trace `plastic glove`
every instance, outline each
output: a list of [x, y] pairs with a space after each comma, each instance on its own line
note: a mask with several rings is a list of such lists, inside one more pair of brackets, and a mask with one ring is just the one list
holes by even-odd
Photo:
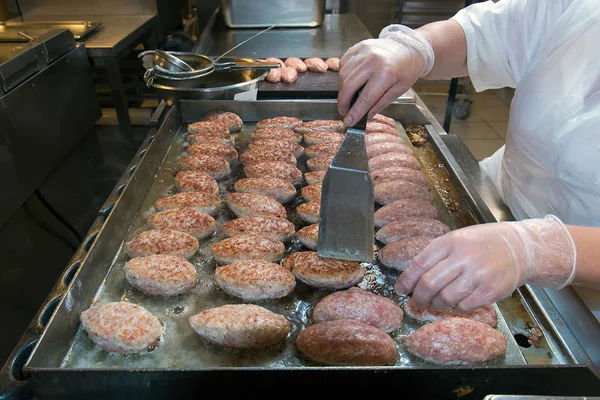
[[[378, 39], [370, 39], [362, 41], [350, 48], [341, 59], [338, 80], [339, 91], [338, 98], [338, 112], [345, 117], [344, 121], [347, 125], [351, 126], [370, 110], [373, 115], [382, 110], [385, 106], [408, 90], [420, 76], [427, 75], [432, 69], [434, 62], [434, 54], [432, 46], [420, 33], [402, 25], [390, 25], [382, 30]], [[350, 103], [354, 94], [363, 86], [365, 86], [355, 105], [350, 110]]]
[[459, 312], [469, 312], [483, 305], [490, 304], [508, 296], [518, 287], [524, 284], [528, 284], [558, 289], [570, 284], [575, 276], [576, 249], [571, 235], [563, 223], [556, 216], [549, 215], [542, 219], [530, 219], [517, 222], [508, 222], [478, 225], [456, 230], [434, 240], [414, 259], [410, 266], [400, 276], [395, 285], [395, 292], [404, 295], [413, 292], [412, 299], [417, 307], [425, 307], [430, 304], [434, 308], [442, 310], [453, 308]]

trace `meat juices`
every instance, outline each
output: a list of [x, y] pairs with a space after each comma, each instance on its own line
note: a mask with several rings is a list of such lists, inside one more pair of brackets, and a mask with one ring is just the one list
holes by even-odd
[[189, 292], [195, 286], [197, 277], [196, 270], [192, 264], [183, 258], [165, 255], [155, 255], [153, 256], [133, 258], [126, 263], [124, 269], [126, 280], [133, 286], [145, 293], [150, 295], [163, 296], [172, 296]]
[[321, 182], [316, 184], [310, 185], [303, 188], [301, 190], [302, 197], [308, 202], [315, 200], [320, 200], [321, 198], [322, 186]]
[[302, 135], [295, 132], [291, 129], [278, 127], [270, 127], [266, 128], [261, 128], [256, 130], [251, 133], [252, 140], [263, 139], [267, 139], [286, 140], [291, 141], [295, 143], [299, 143], [302, 139]]
[[250, 149], [259, 148], [272, 149], [276, 149], [288, 152], [293, 154], [296, 159], [304, 154], [304, 148], [300, 145], [294, 142], [289, 140], [269, 139], [258, 139], [248, 144]]
[[276, 178], [244, 178], [237, 181], [234, 185], [234, 190], [241, 193], [250, 193], [263, 195], [271, 197], [281, 203], [286, 203], [292, 200], [296, 194], [296, 188], [289, 182], [285, 180]]
[[369, 169], [372, 172], [381, 169], [391, 167], [402, 167], [420, 170], [421, 166], [414, 156], [406, 154], [392, 153], [386, 153], [373, 158], [368, 161]]
[[391, 134], [387, 133], [371, 133], [365, 136], [365, 142], [366, 146], [370, 146], [378, 143], [387, 142], [397, 143], [401, 144], [405, 144], [402, 138], [396, 135]]
[[450, 231], [449, 227], [437, 220], [429, 218], [424, 218], [412, 217], [391, 222], [377, 231], [375, 238], [385, 244], [392, 243], [404, 239], [417, 236], [422, 236], [431, 239], [444, 235]]
[[197, 239], [190, 235], [185, 233], [169, 229], [162, 229], [160, 230], [151, 230], [143, 232], [135, 237], [132, 241], [126, 242], [124, 248], [127, 255], [133, 258], [161, 254], [170, 255], [189, 259], [195, 254], [199, 247], [199, 243]]
[[280, 261], [283, 257], [285, 251], [285, 247], [282, 242], [272, 237], [251, 233], [232, 237], [221, 241], [211, 246], [211, 252], [216, 262], [221, 265], [225, 265], [241, 261], [245, 261], [255, 259], [259, 259], [275, 263]]
[[307, 167], [308, 167], [310, 171], [316, 171], [327, 170], [329, 167], [334, 158], [334, 156], [323, 156], [321, 157], [317, 157], [307, 160]]
[[316, 252], [310, 251], [297, 252], [282, 260], [283, 267], [291, 270], [295, 277], [302, 282], [313, 287], [327, 289], [345, 289], [353, 286], [361, 282], [365, 274], [364, 268], [358, 262], [325, 258], [320, 257]]
[[335, 156], [342, 142], [340, 141], [331, 141], [333, 142], [328, 142], [312, 145], [306, 148], [305, 151], [307, 158], [323, 157], [330, 156]]
[[253, 165], [266, 162], [284, 162], [295, 166], [298, 162], [291, 152], [289, 152], [279, 149], [258, 147], [248, 150], [240, 155], [239, 159], [241, 163], [247, 166]]
[[290, 57], [285, 60], [285, 64], [287, 67], [291, 67], [295, 69], [296, 69], [297, 72], [302, 73], [307, 71], [307, 67], [305, 63], [300, 58], [294, 57]]
[[226, 178], [230, 172], [230, 168], [229, 164], [226, 160], [219, 157], [207, 155], [199, 155], [197, 156], [189, 156], [181, 158], [178, 162], [179, 168], [183, 170], [189, 170], [203, 172], [215, 179], [220, 180]]
[[302, 179], [302, 173], [296, 166], [282, 162], [265, 162], [244, 167], [244, 172], [248, 178], [268, 178], [270, 177], [282, 179], [290, 182], [295, 185], [301, 183]]
[[258, 216], [272, 216], [284, 218], [288, 215], [284, 207], [274, 199], [268, 196], [250, 193], [240, 193], [239, 192], [229, 194], [226, 201], [229, 208], [237, 217]]
[[377, 210], [374, 215], [374, 219], [375, 227], [380, 228], [393, 221], [411, 217], [432, 218], [437, 218], [438, 212], [436, 208], [428, 202], [423, 200], [416, 200], [404, 199], [395, 201]]
[[254, 216], [252, 217], [243, 217], [226, 222], [223, 226], [223, 232], [229, 237], [250, 233], [254, 233], [272, 237], [283, 242], [288, 241], [294, 235], [295, 231], [294, 224], [285, 219], [276, 217], [266, 217]]
[[373, 133], [386, 133], [394, 135], [399, 135], [399, 133], [395, 126], [391, 126], [387, 124], [383, 123], [375, 122], [370, 121], [372, 122], [367, 122], [366, 128], [365, 132], [367, 135]]
[[497, 313], [491, 305], [482, 306], [470, 313], [458, 313], [451, 310], [436, 310], [431, 307], [421, 308], [416, 307], [411, 299], [405, 304], [404, 309], [406, 315], [420, 322], [432, 322], [451, 317], [458, 317], [465, 318], [484, 323], [492, 327], [495, 327], [497, 323]]
[[293, 291], [296, 285], [295, 279], [291, 272], [278, 264], [273, 263], [263, 260], [255, 259], [253, 260], [241, 261], [217, 268], [214, 277], [216, 285], [230, 295], [240, 298], [246, 301], [257, 301], [269, 299], [275, 299], [287, 296]]
[[396, 121], [392, 118], [385, 116], [381, 114], [375, 114], [370, 121], [385, 124], [391, 126], [391, 127], [396, 128]]
[[160, 212], [152, 215], [148, 219], [150, 226], [154, 229], [170, 229], [186, 233], [198, 239], [201, 239], [213, 234], [216, 230], [216, 223], [213, 217], [207, 214], [199, 212], [190, 208], [180, 208]]
[[320, 218], [320, 204], [321, 206], [320, 197], [307, 203], [303, 203], [296, 208], [298, 215], [309, 224], [314, 224], [319, 222]]
[[384, 332], [370, 325], [352, 319], [343, 319], [315, 324], [301, 331], [297, 338], [297, 348], [303, 355], [316, 362], [327, 365], [348, 366], [365, 366], [392, 365], [398, 357], [398, 353], [394, 340]]
[[315, 323], [344, 319], [354, 319], [375, 327], [389, 333], [400, 328], [403, 317], [403, 311], [395, 302], [388, 298], [371, 293], [356, 287], [351, 288], [343, 291], [336, 292], [325, 297], [316, 305], [312, 313], [312, 318]]
[[269, 118], [261, 120], [257, 122], [256, 127], [259, 130], [265, 128], [281, 128], [292, 129], [303, 122], [302, 120], [296, 117], [282, 116], [279, 117]]
[[201, 142], [190, 145], [186, 149], [187, 153], [192, 156], [203, 155], [207, 155], [216, 156], [224, 159], [230, 163], [238, 158], [238, 153], [234, 147], [230, 145], [224, 143], [218, 142]]
[[189, 318], [190, 325], [195, 332], [208, 342], [228, 348], [262, 348], [274, 345], [284, 340], [290, 331], [291, 325], [287, 319], [281, 315], [272, 312], [262, 307], [249, 304], [237, 304], [223, 306], [206, 310]]
[[241, 131], [243, 127], [243, 122], [240, 117], [236, 114], [231, 112], [223, 111], [212, 111], [207, 113], [202, 117], [202, 121], [210, 121], [219, 122], [223, 124], [228, 127], [230, 133], [233, 133]]
[[309, 146], [321, 143], [334, 142], [341, 142], [344, 138], [344, 134], [340, 132], [325, 132], [317, 131], [315, 132], [308, 132], [303, 134], [304, 141], [307, 146]]
[[388, 204], [394, 201], [404, 199], [417, 199], [431, 201], [433, 197], [432, 193], [426, 188], [420, 185], [411, 182], [400, 180], [382, 183], [374, 187], [374, 197], [376, 202], [383, 205]]
[[97, 345], [108, 352], [117, 353], [138, 353], [144, 351], [151, 345], [158, 343], [163, 330], [163, 326], [157, 317], [141, 306], [122, 301], [96, 305], [81, 313], [80, 318], [83, 329], [88, 333], [90, 339]]
[[327, 66], [327, 69], [335, 72], [339, 72], [340, 66], [340, 59], [336, 57], [332, 57], [334, 58], [328, 58], [325, 62]]
[[340, 120], [314, 120], [305, 122], [294, 127], [294, 131], [298, 133], [319, 132], [333, 132], [344, 133], [346, 130], [346, 125]]
[[189, 134], [195, 134], [212, 133], [221, 137], [225, 138], [230, 136], [229, 129], [226, 125], [220, 122], [214, 121], [200, 121], [188, 124], [188, 128], [187, 130]]
[[312, 250], [316, 251], [317, 249], [318, 242], [319, 224], [313, 224], [300, 229], [296, 234], [296, 236], [301, 243], [306, 247]]
[[328, 67], [326, 63], [320, 58], [308, 58], [304, 60], [308, 70], [309, 71], [321, 73], [325, 73], [327, 71]]
[[305, 173], [304, 177], [308, 185], [314, 185], [312, 184], [322, 183], [327, 172], [327, 170], [319, 170], [321, 171], [317, 171], [309, 172]]
[[220, 211], [222, 203], [221, 199], [217, 196], [211, 193], [195, 192], [183, 192], [156, 200], [154, 204], [157, 211], [162, 211], [174, 209], [189, 208], [196, 210], [196, 211], [214, 216]]
[[424, 325], [406, 337], [403, 344], [411, 354], [438, 365], [477, 365], [501, 356], [505, 353], [506, 345], [506, 339], [502, 334], [485, 323], [458, 317], [447, 318]]
[[413, 151], [403, 144], [394, 142], [381, 142], [366, 146], [367, 155], [369, 159], [376, 157], [383, 154], [390, 153], [398, 153], [402, 154], [413, 155]]
[[292, 67], [286, 67], [288, 66], [281, 68], [281, 80], [285, 83], [290, 84], [296, 81], [298, 76], [298, 73], [296, 69]]
[[218, 195], [219, 191], [218, 185], [215, 179], [203, 172], [197, 171], [179, 171], [175, 178], [176, 182], [176, 186], [179, 191], [186, 192], [203, 192]]
[[411, 182], [426, 188], [430, 188], [430, 183], [428, 179], [422, 171], [411, 168], [403, 167], [397, 167], [393, 166], [376, 170], [369, 173], [375, 186], [386, 182], [400, 180]]
[[379, 259], [381, 263], [387, 267], [402, 271], [409, 267], [413, 258], [421, 252], [431, 241], [430, 239], [423, 237], [417, 236], [400, 240], [386, 245], [379, 252]]

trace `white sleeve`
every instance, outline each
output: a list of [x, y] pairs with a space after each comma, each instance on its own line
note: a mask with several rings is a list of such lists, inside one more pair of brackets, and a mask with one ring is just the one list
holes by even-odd
[[516, 87], [528, 69], [529, 64], [545, 34], [560, 17], [573, 0], [501, 0], [497, 2], [489, 1], [474, 4], [458, 12], [452, 19], [458, 22], [465, 33], [467, 42], [467, 66], [470, 78], [477, 91], [506, 87]]

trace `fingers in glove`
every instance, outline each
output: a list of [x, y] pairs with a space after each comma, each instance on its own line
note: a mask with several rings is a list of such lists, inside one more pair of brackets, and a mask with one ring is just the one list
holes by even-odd
[[453, 264], [453, 262], [449, 259], [444, 259], [422, 275], [412, 292], [412, 298], [415, 306], [423, 308], [428, 306], [436, 296], [438, 296], [443, 289], [460, 277], [462, 270], [459, 266]]
[[338, 80], [338, 85], [339, 89], [338, 96], [338, 111], [342, 116], [346, 116], [350, 109], [350, 105], [354, 94], [368, 82], [369, 76], [365, 61], [362, 62], [358, 59], [351, 61], [351, 64], [349, 65], [345, 75], [339, 75]]
[[393, 101], [406, 92], [409, 88], [402, 84], [398, 83], [389, 89], [383, 95], [375, 104], [370, 111], [370, 115], [372, 116], [380, 112], [388, 105]]
[[431, 307], [438, 310], [446, 310], [455, 308], [460, 302], [470, 296], [472, 289], [468, 278], [466, 279], [461, 275], [441, 289], [437, 295], [431, 300]]
[[439, 237], [441, 238], [434, 239], [423, 251], [415, 257], [413, 259], [410, 266], [401, 274], [396, 283], [394, 289], [399, 295], [407, 295], [413, 291], [420, 279], [422, 275], [429, 271], [437, 264], [448, 257], [450, 253], [450, 246], [445, 237]]
[[363, 117], [375, 104], [379, 102], [382, 97], [395, 83], [395, 78], [392, 73], [389, 73], [385, 71], [378, 73], [373, 71], [373, 67], [367, 67], [366, 71], [370, 72], [370, 76], [368, 81], [354, 105], [350, 109], [344, 120], [345, 124], [349, 126], [353, 125]]

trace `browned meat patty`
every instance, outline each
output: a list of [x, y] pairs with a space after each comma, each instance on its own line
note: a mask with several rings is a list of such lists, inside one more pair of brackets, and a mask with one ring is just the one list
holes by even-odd
[[320, 257], [316, 252], [309, 251], [297, 252], [282, 260], [282, 264], [285, 268], [290, 269], [297, 279], [310, 286], [318, 288], [331, 289], [343, 289], [351, 287], [361, 282], [365, 274], [364, 268], [357, 262], [325, 258]]
[[196, 134], [211, 133], [220, 134], [222, 138], [229, 137], [230, 135], [228, 127], [224, 123], [216, 121], [197, 121], [199, 122], [190, 123], [188, 126], [188, 134]]
[[304, 141], [307, 146], [323, 143], [332, 142], [341, 142], [344, 138], [344, 134], [339, 132], [327, 132], [318, 131], [314, 132], [308, 132], [303, 134]]
[[303, 122], [302, 120], [296, 117], [282, 116], [272, 118], [264, 119], [257, 122], [256, 127], [257, 129], [261, 130], [265, 128], [277, 128], [292, 129]]
[[195, 156], [204, 154], [219, 157], [231, 162], [238, 158], [238, 154], [236, 150], [233, 146], [224, 143], [216, 142], [202, 142], [200, 143], [196, 143], [188, 146], [186, 150], [189, 155]]
[[307, 71], [307, 67], [305, 63], [300, 58], [294, 57], [290, 57], [285, 60], [285, 65], [292, 68], [296, 69], [297, 72], [302, 73]]
[[285, 317], [274, 313], [262, 307], [249, 304], [237, 304], [235, 305], [227, 305], [206, 310], [189, 318], [190, 325], [195, 332], [208, 342], [228, 348], [262, 348], [274, 345], [284, 340], [291, 330], [291, 325]]
[[324, 73], [327, 71], [328, 67], [324, 60], [320, 58], [308, 58], [304, 60], [308, 70], [314, 72]]
[[334, 141], [330, 142], [321, 143], [309, 146], [305, 149], [305, 153], [307, 158], [311, 158], [329, 156], [334, 156], [337, 152], [341, 144], [341, 141]]
[[197, 156], [190, 156], [184, 157], [179, 160], [178, 165], [181, 170], [187, 170], [203, 172], [217, 180], [226, 178], [230, 172], [230, 167], [228, 161], [219, 157], [207, 155], [199, 155]]
[[248, 166], [266, 162], [284, 162], [295, 166], [298, 162], [291, 152], [288, 152], [280, 149], [259, 147], [248, 150], [240, 155], [240, 162], [246, 166]]
[[429, 218], [412, 217], [394, 221], [386, 225], [377, 231], [375, 238], [385, 244], [389, 244], [404, 239], [417, 236], [422, 236], [431, 239], [444, 235], [450, 231], [449, 227], [437, 220]]
[[295, 187], [288, 181], [276, 178], [244, 178], [239, 180], [233, 185], [236, 192], [259, 194], [269, 196], [281, 203], [286, 203], [292, 200], [295, 196], [297, 192]]
[[367, 122], [366, 130], [365, 132], [367, 135], [373, 133], [388, 133], [394, 135], [399, 135], [399, 133], [395, 126], [391, 126], [387, 124], [383, 123], [376, 122], [370, 121], [371, 122]]
[[211, 251], [216, 262], [221, 265], [225, 265], [241, 261], [245, 261], [253, 259], [259, 259], [271, 262], [279, 262], [283, 257], [285, 250], [284, 244], [273, 237], [252, 233], [232, 237], [221, 241], [211, 246]]
[[192, 134], [188, 134], [186, 137], [187, 142], [191, 145], [193, 144], [209, 142], [216, 142], [233, 145], [235, 140], [232, 136], [228, 134], [226, 136], [221, 133], [215, 132], [204, 132], [206, 133]]
[[230, 295], [240, 298], [246, 301], [257, 301], [285, 297], [293, 291], [296, 285], [295, 279], [291, 272], [278, 264], [273, 263], [263, 260], [255, 259], [253, 260], [241, 261], [217, 268], [214, 277], [216, 285]]
[[272, 216], [284, 218], [288, 215], [285, 209], [281, 204], [271, 197], [263, 195], [250, 193], [240, 193], [238, 192], [229, 194], [226, 201], [229, 208], [237, 217], [256, 216]]
[[327, 66], [328, 70], [334, 71], [335, 72], [339, 72], [340, 66], [340, 59], [336, 57], [332, 57], [334, 58], [328, 58], [325, 62]]
[[433, 200], [433, 195], [429, 190], [429, 189], [417, 184], [411, 182], [399, 180], [382, 183], [375, 186], [374, 191], [375, 201], [380, 204], [385, 205], [397, 200], [406, 199], [416, 199], [429, 201]]
[[392, 118], [385, 116], [381, 114], [375, 114], [370, 121], [385, 124], [390, 126], [394, 128], [396, 128], [396, 121]]
[[343, 291], [336, 292], [327, 296], [317, 303], [312, 313], [312, 318], [314, 322], [318, 323], [335, 320], [346, 319], [354, 319], [375, 327], [386, 332], [391, 332], [400, 328], [403, 317], [403, 311], [395, 302], [388, 298], [371, 293], [356, 287], [351, 288]]
[[314, 224], [319, 222], [320, 218], [320, 204], [321, 206], [320, 197], [307, 203], [303, 203], [296, 208], [298, 215], [309, 224]]
[[390, 167], [379, 169], [370, 173], [370, 175], [375, 186], [390, 181], [401, 180], [411, 182], [422, 186], [428, 188], [430, 187], [430, 183], [427, 177], [423, 173], [423, 172], [412, 168], [391, 166], [393, 167]]
[[399, 240], [383, 247], [379, 252], [379, 259], [381, 263], [387, 267], [402, 271], [409, 267], [413, 258], [421, 252], [431, 241], [431, 239], [419, 236]]
[[481, 364], [505, 354], [506, 344], [506, 339], [501, 333], [484, 323], [464, 318], [453, 317], [443, 319], [423, 326], [406, 337], [404, 344], [407, 350], [412, 354], [420, 358], [438, 365], [472, 365]]
[[411, 168], [416, 170], [420, 170], [421, 166], [414, 156], [406, 154], [396, 153], [386, 153], [370, 159], [368, 162], [369, 166], [369, 170], [372, 172], [381, 169], [391, 167], [402, 167]]
[[311, 250], [317, 250], [319, 228], [319, 224], [313, 224], [300, 229], [296, 234], [296, 236], [303, 245]]
[[309, 202], [313, 200], [320, 200], [321, 198], [322, 186], [321, 182], [316, 184], [310, 185], [303, 188], [301, 190], [302, 197], [306, 200], [305, 201]]
[[307, 167], [308, 167], [310, 171], [316, 171], [327, 170], [329, 167], [334, 158], [334, 156], [324, 156], [322, 157], [317, 157], [307, 160]]
[[300, 145], [294, 142], [288, 140], [272, 139], [257, 139], [250, 143], [249, 146], [250, 149], [259, 148], [276, 149], [290, 153], [292, 153], [296, 158], [301, 157], [304, 153], [304, 148]]
[[297, 70], [295, 68], [286, 66], [281, 69], [281, 81], [288, 84], [294, 83], [297, 80], [298, 74]]
[[238, 132], [243, 129], [243, 122], [241, 118], [236, 114], [232, 112], [224, 111], [212, 111], [205, 114], [202, 118], [203, 121], [210, 121], [219, 122], [228, 127], [230, 133]]
[[318, 132], [335, 132], [344, 133], [346, 130], [346, 125], [340, 120], [314, 120], [312, 121], [304, 122], [298, 125], [293, 130], [298, 133]]
[[150, 216], [149, 225], [154, 229], [170, 229], [186, 233], [196, 238], [201, 239], [211, 235], [216, 231], [216, 223], [213, 217], [207, 214], [199, 212], [191, 208], [180, 208], [159, 212]]
[[485, 305], [469, 313], [458, 313], [451, 310], [436, 310], [431, 307], [421, 308], [416, 307], [411, 298], [404, 307], [406, 315], [421, 322], [431, 322], [451, 317], [458, 317], [470, 319], [484, 323], [492, 327], [495, 327], [497, 323], [497, 313], [491, 305]]
[[197, 239], [186, 233], [168, 229], [162, 229], [158, 230], [151, 230], [143, 232], [135, 237], [132, 241], [126, 242], [124, 247], [126, 254], [133, 258], [161, 254], [176, 256], [188, 259], [192, 257], [198, 249], [199, 243]]
[[401, 144], [405, 144], [404, 140], [399, 136], [387, 133], [371, 133], [365, 136], [365, 142], [366, 146], [371, 146], [375, 144], [386, 142], [396, 143]]
[[164, 296], [172, 296], [189, 292], [195, 286], [197, 277], [196, 270], [192, 264], [183, 258], [166, 255], [153, 255], [155, 256], [140, 257], [129, 260], [125, 265], [124, 270], [126, 279], [130, 284], [143, 292], [151, 295]]
[[381, 142], [366, 146], [367, 155], [369, 159], [379, 156], [383, 154], [392, 153], [397, 153], [402, 154], [413, 155], [413, 151], [405, 145], [400, 143], [394, 142]]
[[116, 353], [136, 353], [144, 351], [150, 346], [158, 343], [162, 334], [163, 326], [157, 317], [141, 306], [121, 301], [96, 305], [81, 313], [80, 318], [82, 326], [93, 342], [106, 351]]
[[251, 133], [252, 140], [268, 139], [283, 140], [291, 141], [295, 143], [299, 143], [302, 139], [302, 135], [295, 132], [292, 129], [272, 127], [273, 128], [263, 128], [256, 130]]
[[342, 366], [363, 366], [392, 365], [398, 357], [398, 352], [394, 340], [384, 332], [370, 325], [351, 319], [343, 319], [332, 321], [324, 322], [310, 326], [299, 333], [297, 340], [297, 348], [303, 355], [320, 364]]
[[208, 214], [213, 216], [219, 213], [222, 205], [221, 199], [217, 196], [211, 193], [195, 192], [183, 192], [170, 196], [161, 198], [155, 201], [154, 205], [157, 211], [161, 211], [185, 208], [190, 208], [202, 213]]
[[438, 214], [437, 209], [428, 202], [423, 200], [414, 200], [405, 199], [395, 201], [381, 208], [375, 212], [374, 219], [375, 226], [378, 228], [382, 227], [393, 221], [411, 217], [432, 218], [436, 218]]
[[305, 173], [304, 177], [308, 185], [312, 185], [314, 184], [321, 183], [324, 179], [327, 172], [327, 170], [319, 170], [321, 171], [317, 171], [309, 172]]
[[288, 181], [294, 185], [296, 185], [302, 182], [302, 173], [296, 166], [282, 162], [266, 162], [244, 167], [244, 172], [248, 178], [269, 178], [269, 177], [281, 179]]
[[177, 189], [183, 192], [191, 191], [208, 193], [218, 195], [219, 191], [218, 185], [215, 179], [203, 172], [197, 171], [179, 171], [175, 177]]
[[278, 240], [284, 242], [289, 240], [294, 235], [295, 231], [294, 224], [283, 218], [254, 216], [252, 217], [245, 217], [236, 219], [226, 222], [223, 226], [223, 232], [229, 237], [250, 233], [254, 233], [276, 238]]

